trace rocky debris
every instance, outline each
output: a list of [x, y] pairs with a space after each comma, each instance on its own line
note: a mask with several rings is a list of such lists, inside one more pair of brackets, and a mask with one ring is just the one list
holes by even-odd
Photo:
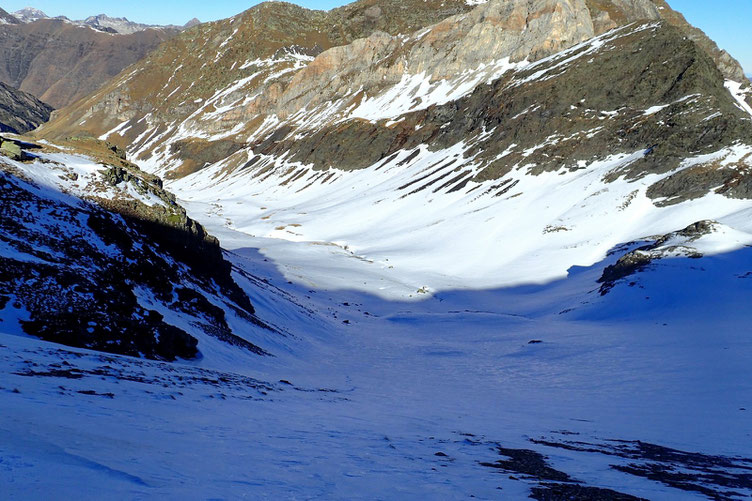
[[550, 467], [547, 462], [544, 456], [534, 451], [526, 449], [512, 449], [499, 446], [497, 450], [500, 455], [509, 458], [498, 460], [493, 463], [481, 463], [482, 465], [512, 473], [527, 475], [540, 480], [547, 480], [568, 482], [573, 480], [570, 476], [565, 473]]
[[32, 95], [9, 86], [0, 81], [0, 132], [9, 132], [18, 134], [30, 131], [49, 120], [53, 108], [36, 98]]
[[585, 485], [573, 479], [567, 474], [550, 466], [546, 457], [538, 452], [527, 449], [514, 449], [498, 446], [497, 450], [500, 455], [509, 458], [490, 463], [481, 463], [482, 466], [493, 468], [508, 474], [521, 475], [525, 479], [534, 482], [538, 485], [532, 488], [530, 498], [541, 501], [576, 500], [591, 501], [639, 501], [641, 498], [611, 490]]
[[[642, 441], [608, 440], [597, 442], [575, 441], [570, 440], [532, 439], [533, 443], [547, 447], [608, 456], [629, 461], [625, 464], [613, 464], [611, 468], [628, 474], [646, 478], [686, 492], [695, 492], [716, 500], [723, 501], [746, 498], [752, 490], [752, 458], [717, 456], [678, 450]], [[545, 499], [575, 499], [573, 497], [544, 498]], [[621, 499], [608, 497], [595, 499]], [[590, 499], [586, 497], [576, 499]]]
[[609, 489], [586, 486], [576, 484], [550, 483], [544, 482], [538, 487], [534, 487], [531, 491], [530, 498], [540, 501], [562, 501], [566, 500], [589, 501], [647, 501], [646, 499], [622, 493]]
[[601, 283], [600, 294], [605, 295], [615, 286], [618, 281], [633, 275], [643, 270], [654, 261], [669, 256], [681, 255], [690, 258], [699, 258], [703, 255], [690, 245], [701, 238], [714, 232], [718, 223], [706, 220], [694, 223], [682, 230], [664, 235], [648, 245], [641, 246], [620, 257], [616, 263], [605, 268], [603, 273], [597, 282]]

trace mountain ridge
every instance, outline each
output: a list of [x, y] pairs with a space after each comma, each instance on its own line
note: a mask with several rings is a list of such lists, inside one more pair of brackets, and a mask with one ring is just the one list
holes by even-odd
[[175, 30], [180, 31], [194, 26], [201, 23], [198, 19], [194, 18], [183, 26], [173, 25], [156, 25], [133, 22], [124, 17], [111, 17], [105, 14], [101, 14], [90, 16], [82, 20], [72, 20], [65, 16], [61, 16], [51, 17], [39, 9], [28, 7], [8, 15], [15, 18], [22, 23], [30, 23], [45, 19], [53, 19], [60, 20], [75, 25], [83, 27], [88, 27], [100, 31], [113, 34], [132, 34], [141, 31], [152, 29]]
[[[0, 308], [6, 310], [0, 322], [3, 327], [65, 345], [158, 360], [199, 359], [205, 344], [220, 343], [261, 356], [266, 352], [233, 332], [241, 326], [244, 332], [270, 329], [254, 316], [255, 309], [231, 276], [231, 266], [224, 258], [217, 241], [200, 224], [188, 217], [173, 195], [164, 190], [160, 179], [145, 173], [122, 158], [122, 152], [112, 145], [74, 137], [63, 145], [65, 149], [4, 138], [0, 159], [0, 192], [14, 204], [5, 204], [0, 212], [1, 252]], [[4, 145], [10, 141], [24, 153], [18, 158], [8, 158]], [[40, 226], [24, 224], [32, 216]]]

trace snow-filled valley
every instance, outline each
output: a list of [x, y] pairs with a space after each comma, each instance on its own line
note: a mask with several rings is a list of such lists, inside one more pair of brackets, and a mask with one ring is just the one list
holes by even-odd
[[[539, 0], [428, 0], [403, 17], [362, 1], [345, 10], [319, 14], [276, 1], [185, 32], [29, 136], [3, 136], [0, 151], [0, 499], [338, 499], [739, 500], [752, 498], [752, 124], [749, 85], [735, 82], [729, 56], [670, 15], [658, 0]], [[279, 30], [298, 16], [300, 35]], [[341, 33], [324, 31], [331, 18], [343, 23]]]
[[[250, 296], [258, 317], [290, 334], [251, 339], [274, 356], [262, 357], [231, 349], [208, 350], [198, 362], [154, 362], [58, 346], [24, 336], [3, 335], [0, 343], [3, 419], [0, 423], [0, 477], [9, 498], [42, 498], [54, 491], [59, 498], [98, 499], [105, 492], [116, 498], [252, 499], [267, 498], [388, 499], [440, 498], [523, 499], [533, 489], [616, 497], [616, 492], [649, 499], [735, 499], [750, 495], [752, 382], [748, 376], [752, 344], [748, 336], [752, 283], [747, 211], [741, 203], [703, 200], [673, 209], [689, 221], [708, 206], [716, 207], [723, 227], [690, 243], [706, 257], [665, 257], [602, 295], [597, 281], [606, 267], [639, 242], [556, 274], [557, 262], [528, 283], [494, 283], [493, 268], [485, 286], [459, 285], [458, 274], [441, 273], [442, 263], [429, 263], [412, 275], [401, 271], [418, 247], [386, 255], [380, 264], [358, 255], [359, 237], [342, 221], [348, 236], [337, 245], [272, 234], [254, 235], [236, 230], [280, 223], [261, 214], [278, 210], [270, 191], [255, 220], [233, 220], [231, 196], [220, 207], [196, 190], [189, 211], [219, 237], [234, 267], [234, 279]], [[387, 234], [397, 233], [407, 219], [392, 218]], [[649, 234], [668, 231], [652, 214]], [[280, 217], [314, 210], [296, 204]], [[418, 246], [426, 235], [403, 226]], [[378, 239], [371, 225], [361, 238]], [[453, 252], [451, 237], [444, 235], [447, 252]]]

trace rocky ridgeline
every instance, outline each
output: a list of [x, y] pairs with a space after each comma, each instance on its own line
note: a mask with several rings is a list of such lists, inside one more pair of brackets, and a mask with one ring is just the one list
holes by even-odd
[[[215, 338], [261, 355], [264, 351], [233, 332], [227, 317], [238, 318], [250, 328], [263, 328], [247, 296], [231, 278], [231, 268], [217, 242], [177, 204], [173, 195], [163, 190], [159, 179], [143, 172], [123, 158], [123, 152], [114, 146], [81, 139], [67, 142], [66, 151], [74, 149], [90, 159], [62, 156], [53, 149], [15, 140], [5, 140], [0, 158], [0, 192], [7, 203], [0, 208], [0, 244], [4, 250], [0, 259], [0, 307], [3, 311], [0, 329], [6, 332], [22, 331], [49, 341], [114, 353], [166, 360], [198, 358], [204, 339]], [[14, 160], [6, 142], [23, 151], [23, 161]]]

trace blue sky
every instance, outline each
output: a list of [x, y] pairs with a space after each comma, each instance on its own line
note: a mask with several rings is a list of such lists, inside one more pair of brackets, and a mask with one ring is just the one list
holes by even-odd
[[[229, 17], [243, 11], [259, 2], [252, 0], [154, 0], [148, 1], [116, 0], [3, 0], [0, 6], [9, 11], [14, 11], [31, 4], [51, 15], [65, 15], [71, 18], [80, 19], [94, 14], [105, 13], [112, 16], [127, 17], [134, 21], [157, 24], [183, 24], [193, 17], [197, 17], [203, 22]], [[671, 6], [683, 13], [692, 24], [699, 27], [741, 62], [748, 74], [752, 74], [752, 0], [668, 0]], [[328, 9], [350, 2], [343, 0], [298, 0], [294, 2], [309, 8]]]

